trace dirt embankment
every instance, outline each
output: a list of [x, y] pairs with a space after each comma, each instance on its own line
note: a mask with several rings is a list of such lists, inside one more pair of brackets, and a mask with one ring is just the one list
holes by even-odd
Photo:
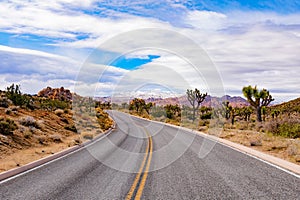
[[[96, 108], [94, 113], [83, 112], [76, 115], [76, 126], [75, 126], [71, 100], [65, 99], [60, 100], [55, 98], [43, 97], [32, 97], [24, 95], [16, 94], [14, 98], [18, 104], [22, 100], [29, 100], [21, 106], [17, 106], [7, 98], [5, 92], [1, 92], [0, 99], [0, 172], [1, 172], [24, 165], [28, 163], [55, 153], [72, 146], [77, 145], [87, 140], [93, 139], [95, 136], [100, 134], [112, 126], [113, 122], [105, 112], [100, 108]], [[90, 106], [85, 98], [80, 97], [80, 106], [76, 107], [80, 110], [83, 110]], [[66, 93], [62, 88], [58, 91]]]

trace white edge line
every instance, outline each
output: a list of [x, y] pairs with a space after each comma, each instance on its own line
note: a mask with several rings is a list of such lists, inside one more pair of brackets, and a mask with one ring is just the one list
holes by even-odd
[[[152, 120], [146, 119], [138, 116], [134, 116], [127, 113], [125, 113], [131, 116], [149, 121], [156, 123], [165, 125], [170, 127], [177, 128], [192, 134], [197, 135], [205, 139], [207, 139], [213, 142], [215, 142], [219, 144], [229, 148], [243, 154], [260, 161], [287, 173], [294, 176], [298, 178], [300, 178], [300, 175], [285, 168], [270, 162], [259, 157], [251, 154], [245, 151], [243, 151], [237, 148], [224, 143], [220, 141], [209, 137], [210, 135], [205, 134], [198, 131], [197, 130], [189, 129], [185, 127], [178, 126], [171, 124], [166, 123]], [[261, 153], [266, 154], [264, 153], [259, 151], [259, 153]], [[277, 158], [279, 157], [274, 157]], [[267, 153], [266, 155], [268, 155]], [[269, 156], [271, 156], [270, 154]], [[288, 162], [287, 160], [286, 162]]]
[[[205, 139], [207, 139], [213, 142], [215, 142], [219, 144], [229, 148], [243, 154], [256, 159], [270, 165], [271, 166], [281, 170], [285, 172], [298, 178], [300, 178], [300, 175], [299, 175], [296, 173], [284, 168], [280, 166], [263, 159], [257, 156], [251, 154], [245, 151], [241, 150], [237, 148], [224, 143], [218, 140], [212, 139], [214, 138], [204, 137], [207, 135], [202, 135], [197, 131], [190, 130], [186, 130], [186, 128], [184, 127], [180, 127], [184, 129], [181, 129], [189, 133], [195, 134], [197, 137], [197, 135]], [[262, 153], [264, 152], [259, 152]]]
[[[45, 163], [32, 168], [20, 173], [10, 177], [1, 181], [0, 180], [0, 185], [4, 183], [14, 179], [18, 177], [22, 176], [37, 169], [41, 168], [47, 165], [57, 161], [61, 159], [66, 157], [83, 150], [97, 142], [101, 141], [103, 139], [109, 135], [115, 130], [113, 129], [112, 129], [108, 131], [109, 132], [105, 134], [101, 137], [92, 142], [87, 144], [87, 145], [82, 144], [82, 147], [74, 151], [68, 153], [60, 157], [54, 159]], [[36, 160], [37, 161], [32, 161], [34, 162], [38, 161]]]

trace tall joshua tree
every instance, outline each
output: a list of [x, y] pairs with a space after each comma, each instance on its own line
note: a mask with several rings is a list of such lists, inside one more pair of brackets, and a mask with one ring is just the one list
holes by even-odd
[[262, 108], [263, 106], [267, 106], [274, 100], [271, 95], [270, 95], [268, 90], [264, 89], [263, 89], [259, 91], [256, 86], [254, 87], [253, 88], [250, 84], [249, 86], [243, 88], [242, 90], [244, 95], [247, 99], [247, 100], [250, 104], [250, 105], [256, 109], [257, 119], [258, 123], [262, 121]]
[[193, 122], [196, 118], [195, 115], [197, 110], [198, 110], [200, 105], [205, 99], [207, 95], [207, 93], [203, 93], [203, 95], [196, 87], [195, 90], [191, 90], [187, 89], [186, 95], [187, 93], [187, 98], [189, 102], [192, 106], [193, 110]]

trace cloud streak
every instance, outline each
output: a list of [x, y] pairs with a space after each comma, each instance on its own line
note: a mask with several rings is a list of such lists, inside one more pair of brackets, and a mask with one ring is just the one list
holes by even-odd
[[[12, 34], [15, 37], [22, 37], [25, 33], [51, 39], [40, 43], [55, 46], [63, 52], [69, 49], [73, 52], [86, 48], [92, 49], [112, 38], [128, 31], [144, 28], [154, 28], [172, 30], [189, 37], [204, 49], [219, 70], [226, 92], [232, 95], [241, 95], [241, 88], [246, 85], [256, 85], [270, 89], [278, 98], [283, 95], [292, 98], [300, 96], [298, 76], [300, 72], [300, 59], [298, 55], [300, 51], [300, 15], [296, 8], [290, 13], [276, 12], [271, 4], [264, 2], [265, 8], [253, 10], [256, 5], [248, 5], [249, 9], [243, 9], [246, 5], [236, 2], [230, 6], [237, 9], [224, 9], [224, 12], [220, 12], [222, 6], [217, 9], [215, 4], [204, 1], [155, 1], [151, 0], [143, 1], [83, 1], [75, 0], [37, 1], [16, 0], [12, 1], [1, 1], [0, 6], [0, 31]], [[75, 82], [83, 61], [78, 59], [71, 59], [66, 56], [61, 56], [40, 51], [30, 50], [30, 47], [16, 48], [0, 45], [0, 77], [1, 83], [6, 85], [15, 81], [26, 84], [26, 89], [30, 82], [34, 83], [43, 82], [38, 85], [52, 84], [56, 85], [63, 84], [70, 86]], [[155, 75], [151, 74], [151, 69], [160, 69], [156, 66], [162, 66], [161, 70], [165, 73], [167, 67], [188, 78], [187, 82], [192, 87], [205, 87], [205, 80], [201, 80], [191, 72], [189, 65], [182, 61], [181, 55], [171, 55], [165, 52], [157, 51], [152, 54], [161, 56], [127, 75], [126, 85], [136, 81], [140, 83], [156, 81]], [[97, 70], [87, 72], [84, 80], [77, 80], [81, 89], [92, 93], [90, 88], [98, 86], [99, 70], [106, 71], [101, 83], [102, 95], [108, 94], [128, 71], [117, 68], [103, 66], [101, 62], [94, 64]], [[106, 46], [101, 52], [111, 52], [110, 58], [115, 54], [123, 54], [131, 58], [142, 58], [151, 55], [143, 50], [130, 53], [121, 48], [117, 48], [120, 43], [116, 42], [113, 46]], [[139, 37], [133, 35], [132, 40], [126, 41], [126, 49], [135, 50]], [[194, 52], [184, 45], [173, 42], [178, 47], [192, 54]], [[169, 78], [166, 83], [176, 86], [176, 79]], [[26, 90], [32, 93], [39, 89], [35, 86]], [[146, 45], [150, 48], [153, 43], [150, 39]], [[167, 34], [164, 38], [159, 39], [163, 41], [170, 39]], [[229, 1], [223, 1], [224, 5], [229, 5]], [[138, 80], [134, 77], [138, 75], [141, 76]], [[295, 1], [286, 6], [294, 5]]]

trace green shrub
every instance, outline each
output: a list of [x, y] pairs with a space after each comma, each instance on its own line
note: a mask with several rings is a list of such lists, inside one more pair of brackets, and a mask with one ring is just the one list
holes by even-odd
[[8, 99], [10, 99], [13, 103], [14, 105], [18, 106], [29, 105], [30, 99], [28, 96], [22, 94], [20, 90], [20, 85], [16, 85], [12, 84], [11, 86], [7, 87], [6, 95]]
[[283, 123], [283, 124], [279, 126], [279, 132], [281, 136], [291, 138], [299, 138], [300, 136], [300, 124], [290, 123]]
[[61, 109], [64, 110], [70, 108], [70, 102], [66, 101], [64, 101], [53, 99], [55, 100], [49, 99], [42, 99], [40, 105], [42, 109], [51, 110]]
[[4, 135], [9, 135], [13, 133], [13, 131], [17, 129], [17, 126], [13, 120], [6, 118], [8, 119], [0, 118], [0, 133]]
[[283, 120], [277, 120], [268, 122], [265, 126], [266, 131], [273, 134], [274, 135], [290, 138], [300, 138], [300, 120], [298, 119], [285, 119]]

